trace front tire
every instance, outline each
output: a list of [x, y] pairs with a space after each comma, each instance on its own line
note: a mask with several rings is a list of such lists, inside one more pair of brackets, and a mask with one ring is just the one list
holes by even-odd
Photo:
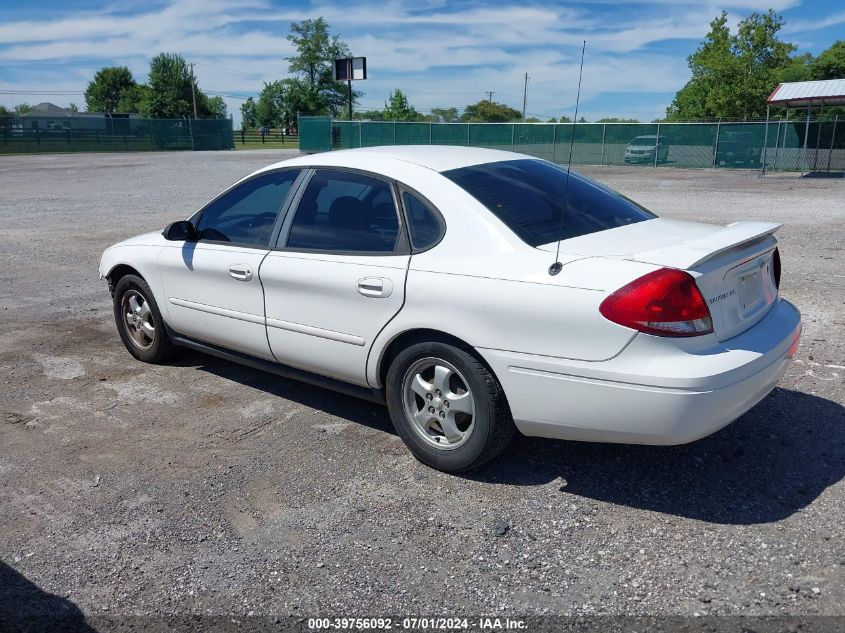
[[126, 348], [136, 359], [149, 363], [160, 363], [172, 355], [174, 347], [167, 335], [162, 317], [152, 292], [148, 285], [141, 277], [129, 274], [121, 278], [116, 285], [113, 297], [114, 316], [120, 337]]
[[478, 468], [501, 453], [513, 437], [515, 428], [504, 392], [493, 373], [474, 356], [459, 348], [439, 341], [413, 344], [398, 354], [391, 364], [386, 378], [386, 396], [389, 411], [397, 433], [418, 460], [438, 470], [456, 472]]

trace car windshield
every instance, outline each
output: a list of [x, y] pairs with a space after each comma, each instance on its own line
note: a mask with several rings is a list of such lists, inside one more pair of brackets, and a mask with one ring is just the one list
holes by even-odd
[[654, 146], [656, 143], [656, 138], [654, 137], [643, 136], [634, 138], [631, 142], [631, 145], [650, 146]]
[[564, 210], [564, 191], [566, 187], [566, 169], [549, 162], [535, 159], [523, 159], [476, 165], [442, 172], [445, 176], [472, 195], [513, 231], [521, 240], [534, 247], [654, 218], [655, 215], [622, 195], [582, 175], [571, 172]]

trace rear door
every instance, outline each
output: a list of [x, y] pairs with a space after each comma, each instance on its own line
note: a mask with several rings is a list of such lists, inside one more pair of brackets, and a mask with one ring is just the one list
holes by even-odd
[[317, 169], [313, 174], [286, 219], [276, 248], [270, 252], [261, 265], [260, 276], [265, 292], [267, 335], [272, 353], [282, 363], [331, 377], [366, 386], [366, 360], [374, 339], [404, 304], [405, 282], [410, 257], [407, 236], [401, 220], [393, 183], [374, 175], [338, 169]]

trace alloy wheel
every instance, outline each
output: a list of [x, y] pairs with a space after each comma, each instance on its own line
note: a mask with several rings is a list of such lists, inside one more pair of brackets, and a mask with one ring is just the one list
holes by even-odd
[[451, 364], [441, 359], [430, 357], [418, 360], [409, 368], [404, 377], [402, 390], [405, 413], [416, 433], [429, 445], [440, 450], [453, 450], [463, 445], [470, 437], [474, 428], [475, 402], [468, 383], [460, 371]]
[[156, 332], [152, 312], [145, 297], [138, 290], [131, 289], [124, 294], [121, 301], [121, 311], [126, 332], [134, 345], [141, 350], [148, 350], [155, 342]]

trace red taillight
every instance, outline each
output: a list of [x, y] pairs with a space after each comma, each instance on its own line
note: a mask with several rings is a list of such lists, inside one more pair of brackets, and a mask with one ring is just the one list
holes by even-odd
[[675, 269], [664, 268], [642, 276], [611, 294], [600, 304], [600, 312], [606, 318], [618, 324], [644, 332], [663, 336], [686, 337], [713, 333], [712, 319], [706, 303], [693, 278], [685, 272]]
[[794, 338], [786, 354], [787, 358], [793, 358], [796, 354], [799, 343], [802, 330], [800, 324], [798, 329], [794, 335]]

